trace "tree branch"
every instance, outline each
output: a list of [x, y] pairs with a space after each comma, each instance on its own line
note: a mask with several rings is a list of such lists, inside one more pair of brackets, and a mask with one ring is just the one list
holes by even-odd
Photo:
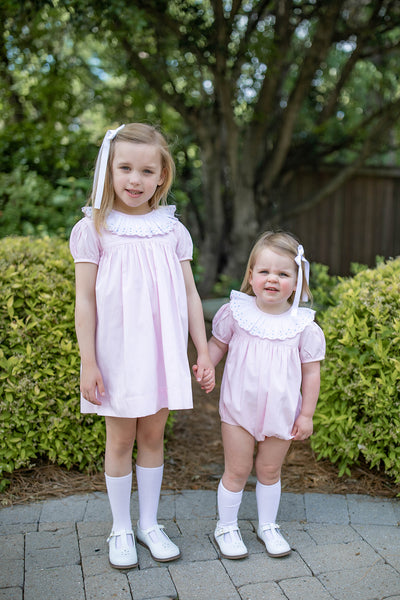
[[268, 70], [263, 82], [256, 105], [254, 109], [254, 114], [258, 116], [253, 121], [249, 128], [248, 143], [250, 148], [252, 148], [256, 155], [263, 151], [265, 146], [261, 141], [266, 138], [266, 130], [273, 117], [279, 109], [279, 92], [286, 77], [289, 66], [291, 62], [289, 52], [291, 39], [296, 26], [290, 22], [290, 14], [289, 5], [292, 3], [285, 1], [279, 3], [280, 10], [276, 16], [276, 26], [274, 32], [274, 39], [272, 44], [272, 48], [279, 48], [279, 52], [274, 53], [273, 59], [268, 63]]
[[321, 16], [315, 33], [311, 47], [305, 58], [298, 78], [295, 86], [289, 98], [282, 123], [279, 132], [279, 137], [276, 143], [268, 165], [263, 164], [263, 185], [265, 189], [269, 188], [281, 170], [290, 147], [294, 125], [303, 100], [309, 89], [310, 84], [318, 65], [326, 56], [328, 52], [338, 16], [342, 7], [343, 0], [339, 0], [329, 3], [325, 11]]
[[[202, 40], [210, 52], [214, 51], [212, 42], [213, 32], [209, 29], [204, 33], [201, 27], [190, 27], [190, 35], [187, 35], [182, 32], [182, 26], [188, 27], [188, 23], [171, 17], [158, 1], [154, 2], [150, 2], [147, 0], [136, 0], [135, 5], [144, 11], [146, 15], [150, 20], [151, 24], [154, 29], [156, 39], [161, 41], [167, 39], [171, 33], [179, 46], [184, 46], [185, 50], [190, 52], [196, 57], [200, 64], [205, 63], [204, 55], [199, 45], [193, 40]], [[120, 20], [118, 15], [115, 15], [123, 26], [125, 24]]]
[[371, 129], [368, 136], [364, 140], [362, 148], [356, 159], [350, 164], [344, 167], [324, 186], [313, 195], [291, 208], [286, 210], [283, 208], [280, 212], [273, 215], [272, 223], [278, 223], [288, 218], [295, 216], [313, 208], [317, 205], [330, 194], [337, 190], [358, 168], [364, 165], [366, 160], [377, 152], [377, 149], [392, 126], [394, 118], [398, 118], [400, 113], [400, 97], [396, 102], [392, 103], [377, 121]]
[[228, 20], [229, 30], [232, 30], [234, 20], [238, 13], [240, 8], [241, 8], [243, 0], [233, 0], [232, 3], [232, 7], [230, 13], [229, 19]]
[[338, 99], [342, 91], [356, 64], [360, 58], [361, 49], [358, 45], [351, 54], [345, 64], [338, 80], [317, 120], [317, 124], [320, 125], [329, 119], [335, 112], [337, 105]]
[[[245, 32], [240, 41], [232, 69], [232, 78], [237, 80], [240, 74], [241, 69], [246, 59], [246, 53], [251, 35], [252, 35], [261, 19], [265, 17], [267, 7], [270, 3], [269, 0], [262, 0], [261, 2], [257, 3], [254, 10], [248, 17], [247, 27]], [[232, 27], [230, 28], [229, 36], [232, 32]]]

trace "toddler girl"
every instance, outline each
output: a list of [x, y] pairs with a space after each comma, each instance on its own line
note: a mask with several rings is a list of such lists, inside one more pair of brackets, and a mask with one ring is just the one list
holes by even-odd
[[[320, 362], [325, 356], [325, 342], [323, 333], [314, 320], [314, 310], [298, 307], [300, 298], [307, 300], [310, 296], [308, 285], [309, 264], [304, 257], [303, 248], [291, 234], [268, 232], [260, 236], [251, 253], [240, 292], [232, 291], [229, 304], [224, 305], [214, 317], [212, 335], [209, 344], [210, 357], [215, 366], [228, 350], [221, 388], [220, 407], [221, 425], [225, 459], [225, 471], [218, 487], [218, 505], [219, 517], [214, 536], [223, 557], [233, 559], [247, 557], [247, 549], [241, 538], [237, 518], [244, 486], [252, 469], [254, 449], [257, 441], [255, 464], [257, 478], [256, 497], [258, 512], [257, 538], [264, 544], [269, 555], [275, 557], [287, 555], [292, 549], [280, 533], [276, 520], [281, 494], [280, 472], [283, 462], [292, 440], [304, 440], [312, 434], [314, 413], [319, 393], [320, 375]], [[204, 373], [202, 384], [206, 385], [208, 374]]]
[[187, 356], [188, 328], [198, 354], [196, 372], [199, 380], [206, 370], [208, 377], [206, 392], [213, 388], [213, 367], [209, 357], [201, 302], [195, 286], [190, 264], [193, 248], [189, 233], [175, 216], [175, 207], [165, 205], [174, 174], [174, 163], [164, 137], [153, 127], [138, 122], [107, 131], [97, 159], [92, 196], [92, 206], [83, 209], [85, 217], [76, 224], [71, 234], [70, 246], [76, 265], [76, 328], [81, 357], [81, 412], [104, 415], [106, 426], [105, 479], [113, 518], [112, 530], [108, 539], [110, 564], [117, 569], [137, 566], [137, 555], [130, 515], [130, 501], [132, 481], [132, 453], [135, 440], [137, 445], [136, 474], [139, 503], [139, 519], [136, 530], [136, 539], [147, 547], [155, 560], [168, 561], [180, 557], [180, 551], [156, 521], [163, 473], [163, 448], [164, 430], [169, 410], [192, 408], [191, 379]]

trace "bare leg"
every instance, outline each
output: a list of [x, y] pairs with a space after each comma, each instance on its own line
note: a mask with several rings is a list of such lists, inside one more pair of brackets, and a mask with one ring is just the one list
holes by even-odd
[[132, 419], [112, 417], [105, 417], [106, 425], [106, 440], [105, 463], [105, 472], [112, 477], [121, 477], [129, 474], [132, 470], [132, 453], [136, 435], [137, 419]]
[[240, 426], [235, 426], [225, 423], [221, 423], [221, 429], [224, 449], [225, 469], [222, 479], [223, 484], [226, 489], [235, 492], [242, 491], [252, 470], [255, 441], [253, 436]]
[[137, 464], [143, 467], [157, 467], [163, 465], [164, 449], [164, 434], [165, 426], [169, 413], [169, 409], [162, 409], [156, 414], [144, 417], [138, 419], [136, 436], [137, 442]]
[[255, 463], [257, 478], [263, 485], [271, 485], [277, 482], [280, 478], [282, 465], [291, 443], [291, 440], [285, 440], [273, 437], [269, 437], [258, 443], [257, 453]]

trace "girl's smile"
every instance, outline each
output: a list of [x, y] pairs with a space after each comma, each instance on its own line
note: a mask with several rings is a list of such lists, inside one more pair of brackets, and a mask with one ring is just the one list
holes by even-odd
[[113, 184], [115, 193], [114, 209], [127, 214], [145, 214], [151, 211], [149, 203], [158, 186], [162, 184], [164, 179], [160, 150], [156, 146], [147, 144], [118, 141], [115, 146], [115, 152], [111, 168]]
[[265, 246], [258, 254], [254, 266], [250, 273], [249, 281], [254, 293], [256, 297], [256, 304], [262, 311], [273, 314], [280, 314], [287, 311], [289, 308], [288, 300], [296, 289], [297, 275], [297, 266], [294, 260], [290, 256], [278, 253]]

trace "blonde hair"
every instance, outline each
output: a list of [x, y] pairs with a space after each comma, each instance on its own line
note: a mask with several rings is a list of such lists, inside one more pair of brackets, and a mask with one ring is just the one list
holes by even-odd
[[168, 194], [172, 184], [175, 174], [175, 165], [167, 142], [163, 135], [153, 126], [142, 123], [131, 123], [124, 126], [110, 143], [110, 148], [105, 178], [103, 195], [100, 209], [94, 209], [94, 204], [96, 193], [96, 186], [95, 182], [88, 203], [93, 206], [93, 218], [96, 229], [99, 231], [103, 228], [107, 217], [113, 207], [115, 199], [115, 193], [112, 178], [111, 168], [115, 152], [115, 144], [119, 141], [123, 141], [138, 144], [145, 144], [157, 146], [160, 150], [162, 170], [164, 177], [162, 184], [158, 186], [153, 196], [149, 201], [150, 210], [156, 209], [160, 205], [166, 205]]
[[[244, 277], [241, 286], [240, 291], [249, 295], [254, 296], [254, 292], [250, 283], [250, 277], [256, 261], [259, 254], [263, 249], [268, 248], [279, 254], [290, 256], [294, 262], [298, 252], [299, 242], [294, 235], [288, 232], [280, 231], [267, 231], [260, 236], [252, 248], [248, 261]], [[303, 273], [301, 295], [306, 294], [311, 301], [313, 299], [306, 279], [304, 263], [302, 261], [301, 266]], [[287, 301], [292, 305], [294, 297], [294, 291], [292, 295]], [[298, 267], [295, 262], [296, 272]]]

